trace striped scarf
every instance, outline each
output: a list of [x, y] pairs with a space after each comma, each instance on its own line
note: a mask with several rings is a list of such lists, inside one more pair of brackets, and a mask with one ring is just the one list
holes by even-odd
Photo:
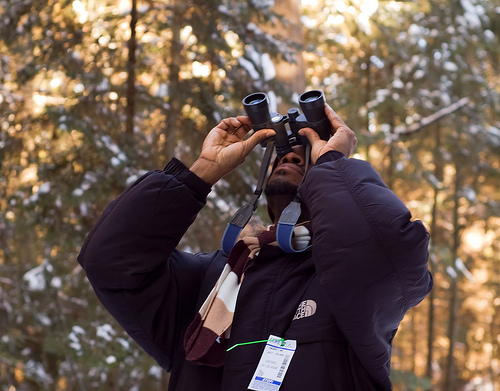
[[[278, 246], [276, 239], [276, 225], [269, 228], [256, 236], [246, 236], [237, 242], [228, 256], [228, 260], [219, 278], [186, 332], [184, 339], [184, 344], [187, 360], [199, 364], [218, 367], [223, 365], [229, 336], [238, 294], [245, 272], [253, 263], [256, 256], [263, 245]], [[295, 226], [293, 243], [295, 247], [306, 248], [312, 238], [309, 229], [304, 226]]]

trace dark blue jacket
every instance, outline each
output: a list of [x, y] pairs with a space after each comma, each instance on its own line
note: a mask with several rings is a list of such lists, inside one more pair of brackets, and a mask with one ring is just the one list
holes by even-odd
[[[420, 302], [432, 288], [432, 279], [427, 267], [428, 234], [421, 221], [411, 221], [411, 214], [394, 193], [388, 189], [369, 162], [344, 158], [339, 152], [329, 152], [321, 157], [308, 173], [299, 193], [303, 205], [310, 213], [314, 238], [312, 251], [288, 256], [276, 247], [263, 247], [253, 266], [247, 272], [239, 293], [229, 345], [266, 339], [272, 334], [297, 341], [297, 349], [279, 391], [317, 390], [347, 391], [391, 390], [389, 372], [392, 340], [406, 311]], [[246, 390], [264, 348], [264, 343], [240, 346], [228, 352], [224, 368], [215, 368], [195, 365], [184, 360], [183, 335], [217, 279], [226, 261], [222, 252], [192, 254], [176, 250], [176, 246], [205, 203], [210, 187], [174, 158], [163, 171], [153, 171], [142, 177], [110, 204], [87, 237], [78, 259], [103, 304], [134, 339], [164, 368], [172, 373], [170, 389], [179, 391], [214, 390], [234, 391]], [[302, 311], [309, 304], [315, 311]]]

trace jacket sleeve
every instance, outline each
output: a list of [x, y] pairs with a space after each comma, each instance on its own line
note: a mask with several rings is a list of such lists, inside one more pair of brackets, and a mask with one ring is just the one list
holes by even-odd
[[134, 339], [168, 371], [172, 363], [175, 344], [184, 337], [178, 333], [185, 328], [182, 324], [193, 319], [199, 287], [208, 264], [213, 260], [213, 256], [187, 254], [174, 249], [204, 204], [210, 187], [175, 159], [162, 171], [149, 172], [128, 188], [114, 201], [109, 205], [87, 237], [78, 258], [99, 298], [108, 310]]
[[313, 258], [321, 285], [328, 297], [330, 308], [343, 332], [360, 361], [376, 381], [382, 381], [389, 376], [390, 355], [392, 339], [406, 311], [420, 302], [432, 288], [432, 279], [427, 267], [428, 251], [428, 234], [421, 221], [412, 221], [410, 212], [394, 193], [388, 189], [378, 174], [368, 162], [345, 158], [340, 152], [332, 151], [322, 156], [311, 169], [299, 191], [300, 198], [310, 211], [313, 233]]

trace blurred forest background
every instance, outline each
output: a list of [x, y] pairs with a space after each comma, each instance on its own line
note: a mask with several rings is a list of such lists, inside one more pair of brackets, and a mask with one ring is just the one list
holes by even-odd
[[[396, 390], [500, 391], [500, 82], [500, 3], [496, 0], [110, 0], [0, 0], [0, 390], [167, 390], [168, 375], [147, 357], [100, 305], [76, 259], [85, 236], [106, 205], [145, 171], [163, 167], [174, 155], [189, 165], [195, 160], [205, 135], [222, 117], [243, 114], [241, 101], [249, 92], [266, 91], [280, 113], [297, 106], [297, 95], [311, 88], [324, 90], [327, 100], [359, 137], [357, 157], [369, 160], [431, 233], [430, 260], [436, 287], [420, 306], [409, 312], [396, 335], [392, 363], [392, 377]], [[252, 195], [263, 150], [258, 146], [245, 163], [215, 186], [204, 209], [180, 246], [191, 251], [218, 249], [223, 231], [231, 216]], [[265, 221], [265, 205], [259, 206], [259, 215]]]

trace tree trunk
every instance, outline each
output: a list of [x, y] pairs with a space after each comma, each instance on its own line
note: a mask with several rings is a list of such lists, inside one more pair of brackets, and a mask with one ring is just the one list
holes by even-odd
[[[390, 97], [390, 102], [387, 114], [387, 122], [389, 126], [390, 141], [388, 153], [388, 157], [387, 180], [387, 186], [392, 190], [394, 185], [395, 157], [395, 145], [396, 141], [394, 137], [395, 117], [393, 97]], [[392, 79], [394, 73], [393, 70], [394, 64], [389, 62], [388, 66], [389, 78]]]
[[[459, 293], [458, 289], [457, 278], [452, 278], [450, 285], [450, 302], [449, 306], [450, 310], [448, 328], [449, 350], [448, 352], [447, 363], [444, 386], [444, 391], [456, 391], [456, 373], [454, 353], [454, 348], [457, 341], [458, 328], [457, 323], [458, 312], [460, 307], [459, 300]], [[454, 202], [453, 217], [453, 238], [452, 259], [453, 265], [457, 258], [458, 253], [460, 229], [459, 224], [459, 203], [460, 177], [459, 168], [455, 162], [455, 168], [456, 172], [455, 177]]]
[[443, 391], [456, 391], [456, 373], [454, 353], [454, 349], [457, 338], [457, 327], [456, 322], [459, 305], [458, 304], [458, 291], [457, 280], [453, 279], [450, 284], [451, 297], [450, 298], [450, 311], [448, 329], [449, 348], [448, 352], [447, 363]]
[[[294, 41], [300, 45], [304, 45], [305, 41], [301, 22], [300, 0], [276, 0], [273, 8], [277, 13], [286, 17], [287, 24], [285, 25], [278, 23], [274, 26], [262, 26], [263, 30], [271, 34], [281, 36]], [[303, 93], [306, 87], [305, 65], [301, 50], [299, 50], [295, 58], [295, 63], [291, 63], [283, 61], [275, 62], [276, 74], [276, 79], [281, 83], [285, 84], [294, 92], [299, 94]], [[284, 100], [278, 107], [278, 112], [286, 113], [290, 106], [291, 102], [289, 98]]]
[[[438, 182], [434, 188], [432, 214], [431, 215], [430, 230], [431, 246], [436, 244], [437, 229], [438, 198], [440, 191], [439, 183], [441, 183], [443, 179], [443, 164], [440, 151], [441, 147], [441, 129], [438, 123], [435, 135], [435, 141], [436, 139], [434, 158], [434, 175]], [[435, 288], [431, 290], [431, 291], [428, 297], [429, 304], [428, 315], [427, 362], [426, 375], [432, 382], [433, 376], [433, 371], [432, 367], [434, 358], [433, 355], [434, 332], [435, 314]], [[432, 259], [429, 263], [430, 270], [433, 276], [436, 271]], [[427, 390], [431, 391], [432, 389]]]
[[[427, 358], [426, 375], [432, 382], [433, 376], [433, 352], [434, 334], [435, 312], [435, 307], [434, 302], [435, 298], [434, 289], [432, 289], [428, 297], [429, 304], [428, 313], [428, 326], [427, 349]], [[434, 268], [431, 261], [430, 263], [430, 270], [433, 275], [434, 273]], [[432, 391], [432, 387], [427, 390], [428, 391]]]
[[417, 359], [418, 345], [418, 333], [417, 326], [418, 322], [416, 318], [417, 318], [417, 308], [413, 308], [411, 315], [410, 321], [411, 343], [411, 362], [410, 371], [416, 374], [417, 366], [416, 357]]
[[163, 158], [167, 161], [174, 157], [175, 153], [175, 147], [177, 143], [177, 135], [180, 130], [180, 125], [181, 109], [183, 105], [183, 99], [180, 86], [181, 85], [180, 74], [180, 70], [184, 60], [182, 56], [183, 45], [180, 38], [181, 31], [185, 24], [184, 18], [186, 3], [182, 0], [175, 0], [173, 3], [172, 32], [172, 38], [170, 44], [170, 55], [168, 85], [169, 107], [166, 120], [165, 138], [165, 142], [163, 150]]
[[[364, 63], [366, 64], [366, 69], [364, 70], [365, 78], [366, 82], [365, 83], [363, 104], [366, 110], [364, 118], [364, 126], [359, 130], [367, 135], [371, 134], [370, 133], [369, 128], [370, 120], [369, 115], [368, 104], [372, 97], [372, 76], [371, 78], [372, 70], [372, 61], [371, 63], [372, 50], [368, 44], [368, 48], [366, 48], [366, 54]], [[367, 142], [365, 146], [365, 150], [366, 156], [369, 161], [370, 158], [370, 151], [371, 143]]]
[[160, 385], [160, 390], [164, 391], [168, 391], [169, 389], [170, 373], [167, 372], [163, 370], [161, 374]]
[[132, 3], [130, 27], [131, 36], [128, 42], [128, 70], [127, 93], [127, 110], [126, 133], [129, 136], [133, 134], [134, 128], [135, 102], [135, 97], [136, 93], [135, 82], [136, 54], [136, 49], [137, 45], [136, 38], [137, 10], [137, 0], [132, 0]]

